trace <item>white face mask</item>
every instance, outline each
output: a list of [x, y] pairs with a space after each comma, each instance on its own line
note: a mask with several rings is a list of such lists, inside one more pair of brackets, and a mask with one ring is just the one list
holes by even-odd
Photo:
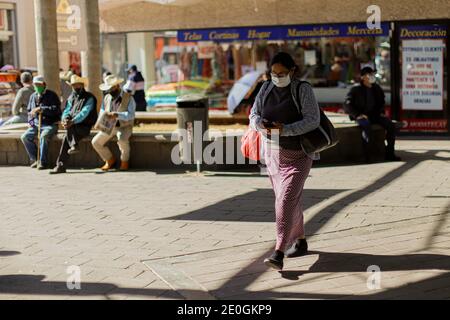
[[369, 83], [371, 84], [375, 84], [377, 79], [376, 78], [374, 75], [370, 75], [372, 76], [369, 76]]
[[288, 76], [282, 77], [272, 76], [272, 81], [274, 85], [280, 88], [283, 88], [289, 86], [291, 83], [291, 79], [290, 75], [286, 75]]

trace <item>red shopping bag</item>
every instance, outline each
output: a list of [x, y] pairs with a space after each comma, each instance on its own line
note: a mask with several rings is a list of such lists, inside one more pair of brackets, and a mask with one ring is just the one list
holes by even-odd
[[242, 138], [241, 143], [242, 141], [241, 151], [244, 157], [255, 161], [260, 161], [260, 154], [261, 140], [260, 133], [250, 128], [249, 128]]

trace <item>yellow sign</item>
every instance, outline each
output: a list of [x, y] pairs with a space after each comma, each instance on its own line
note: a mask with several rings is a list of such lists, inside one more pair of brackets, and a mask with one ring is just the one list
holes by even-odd
[[58, 5], [57, 8], [57, 13], [60, 14], [70, 14], [71, 12], [70, 8], [70, 4], [68, 0], [60, 0]]

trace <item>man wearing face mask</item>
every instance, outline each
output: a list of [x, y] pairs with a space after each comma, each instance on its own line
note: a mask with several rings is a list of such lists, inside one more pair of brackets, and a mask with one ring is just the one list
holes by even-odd
[[[58, 123], [61, 117], [61, 103], [60, 99], [56, 93], [47, 89], [47, 86], [43, 76], [37, 76], [33, 78], [33, 83], [35, 91], [31, 96], [27, 109], [29, 117], [29, 124], [30, 128], [22, 135], [21, 139], [32, 163], [31, 168], [37, 168], [40, 170], [44, 170], [48, 168], [48, 148], [50, 140], [57, 133], [58, 127]], [[39, 142], [40, 154], [40, 159], [37, 158], [37, 147], [35, 143], [35, 140], [38, 135], [39, 125], [39, 119], [41, 115], [41, 123], [40, 130], [41, 138]]]
[[[95, 137], [92, 142], [94, 148], [106, 164], [100, 170], [107, 171], [113, 169], [117, 161], [114, 157], [110, 150], [106, 145], [114, 136], [117, 136], [118, 144], [121, 154], [121, 159], [120, 171], [126, 171], [129, 169], [130, 149], [130, 144], [129, 140], [132, 135], [136, 109], [136, 104], [134, 99], [129, 92], [122, 91], [121, 84], [125, 81], [113, 75], [109, 75], [104, 79], [104, 83], [99, 88], [106, 93], [103, 102], [99, 119], [96, 126], [100, 131]], [[104, 126], [103, 123], [112, 124], [112, 127]]]
[[375, 70], [370, 67], [366, 67], [361, 70], [361, 83], [353, 87], [348, 94], [344, 106], [346, 112], [350, 115], [350, 119], [356, 121], [361, 128], [362, 132], [363, 147], [365, 155], [366, 162], [370, 162], [370, 155], [369, 144], [372, 138], [371, 124], [377, 124], [383, 127], [386, 131], [386, 137], [387, 143], [385, 157], [386, 161], [402, 161], [395, 154], [396, 129], [395, 125], [385, 114], [385, 95], [382, 88], [376, 82]]
[[68, 84], [72, 87], [72, 92], [67, 101], [65, 109], [62, 116], [62, 125], [67, 132], [63, 140], [63, 142], [55, 169], [50, 174], [60, 174], [66, 172], [66, 163], [70, 156], [79, 153], [79, 149], [78, 145], [81, 140], [89, 136], [92, 126], [97, 122], [97, 100], [93, 94], [85, 90], [85, 85], [87, 79], [72, 75]]

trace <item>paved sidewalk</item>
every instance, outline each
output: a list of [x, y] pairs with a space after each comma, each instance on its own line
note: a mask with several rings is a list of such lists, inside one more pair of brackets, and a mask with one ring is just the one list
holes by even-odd
[[[26, 168], [0, 168], [0, 299], [269, 299], [450, 298], [450, 140], [411, 140], [399, 141], [400, 153], [406, 162], [314, 168], [305, 190], [306, 225], [311, 251], [310, 256], [286, 261], [285, 271], [281, 274], [267, 269], [261, 262], [273, 250], [275, 234], [273, 207], [273, 196], [267, 177], [248, 173], [211, 173], [200, 176], [167, 172], [140, 172], [100, 174], [93, 171], [74, 171], [62, 176], [53, 176]], [[68, 270], [69, 266], [79, 266], [81, 273], [81, 290], [67, 290]], [[382, 273], [367, 273], [369, 266], [378, 266]], [[380, 287], [376, 287], [378, 274]]]

